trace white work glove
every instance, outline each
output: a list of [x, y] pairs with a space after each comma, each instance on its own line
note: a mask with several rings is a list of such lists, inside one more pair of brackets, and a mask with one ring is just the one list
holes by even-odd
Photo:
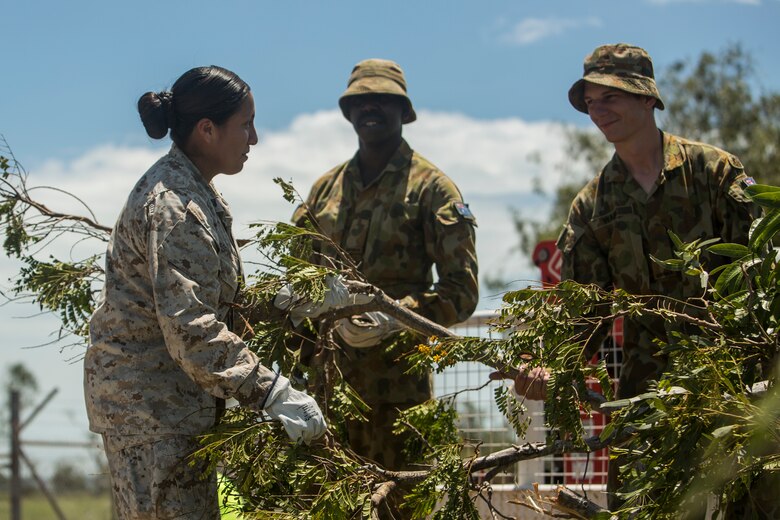
[[323, 435], [327, 427], [322, 413], [317, 403], [312, 397], [305, 393], [292, 388], [288, 379], [280, 375], [271, 389], [265, 402], [264, 411], [272, 418], [280, 421], [291, 440], [298, 442], [302, 441], [307, 445]]
[[334, 328], [335, 332], [341, 337], [346, 344], [356, 348], [365, 348], [375, 346], [390, 335], [403, 329], [405, 327], [394, 318], [382, 312], [377, 311], [373, 311], [346, 318], [337, 321]]
[[326, 290], [323, 301], [310, 301], [294, 293], [291, 285], [285, 285], [277, 294], [274, 300], [274, 305], [281, 310], [289, 311], [289, 315], [293, 325], [297, 326], [305, 318], [315, 318], [328, 311], [348, 305], [363, 304], [371, 301], [374, 297], [364, 294], [350, 294], [343, 278], [339, 275], [327, 275], [325, 279]]

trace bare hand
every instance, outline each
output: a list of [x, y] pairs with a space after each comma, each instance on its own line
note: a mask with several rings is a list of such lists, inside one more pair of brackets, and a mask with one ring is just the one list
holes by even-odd
[[[546, 389], [550, 376], [549, 372], [544, 367], [535, 367], [529, 370], [526, 364], [519, 366], [517, 375], [514, 379], [513, 391], [518, 395], [530, 400], [544, 400], [546, 397]], [[493, 380], [504, 379], [512, 379], [512, 377], [502, 372], [498, 371], [490, 374], [489, 378]]]

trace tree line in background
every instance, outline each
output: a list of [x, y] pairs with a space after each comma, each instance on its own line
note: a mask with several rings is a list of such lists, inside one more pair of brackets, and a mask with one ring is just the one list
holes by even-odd
[[[280, 223], [258, 227], [255, 242], [266, 262], [248, 281], [239, 311], [244, 317], [242, 334], [266, 364], [278, 366], [284, 374], [300, 368], [297, 352], [286, 349], [286, 340], [295, 333], [287, 321], [268, 320], [265, 306], [285, 283], [312, 300], [322, 299], [326, 276], [342, 275], [351, 292], [372, 295], [371, 303], [331, 311], [309, 327], [317, 336], [321, 354], [319, 369], [306, 372], [332, 428], [325, 443], [311, 447], [291, 445], [281, 427], [244, 410], [231, 409], [217, 429], [204, 437], [201, 455], [230, 476], [245, 518], [366, 518], [390, 494], [404, 493], [404, 502], [417, 518], [478, 518], [475, 502], [482, 500], [500, 518], [501, 504], [493, 504], [490, 481], [513, 463], [553, 453], [588, 452], [631, 441], [623, 451], [626, 513], [648, 518], [677, 518], [682, 510], [698, 513], [711, 495], [720, 509], [751, 498], [751, 490], [780, 469], [780, 394], [772, 383], [780, 320], [780, 267], [770, 239], [780, 231], [780, 189], [764, 184], [748, 188], [749, 194], [767, 213], [752, 230], [748, 246], [707, 242], [677, 243], [676, 258], [660, 260], [665, 266], [705, 281], [706, 298], [682, 305], [654, 295], [655, 306], [642, 297], [565, 282], [554, 288], [507, 291], [490, 339], [459, 337], [400, 308], [368, 283], [347, 257], [327, 268], [310, 263], [311, 239], [324, 240], [313, 225], [303, 229]], [[482, 448], [482, 441], [460, 435], [455, 404], [467, 389], [406, 411], [394, 427], [413, 434], [406, 450], [420, 462], [420, 471], [393, 472], [358, 457], [343, 443], [339, 424], [346, 418], [360, 419], [366, 405], [343, 380], [333, 362], [332, 326], [338, 318], [369, 310], [386, 311], [407, 325], [420, 344], [411, 359], [420, 370], [442, 371], [460, 361], [476, 361], [503, 370], [525, 363], [552, 371], [545, 404], [546, 442], [510, 445], [491, 454]], [[27, 177], [8, 150], [1, 162], [0, 212], [5, 252], [23, 263], [8, 298], [30, 299], [61, 318], [63, 335], [72, 333], [81, 344], [102, 274], [100, 254], [65, 260], [45, 256], [57, 243], [90, 240], [103, 247], [110, 231], [89, 217], [62, 214], [37, 202], [26, 187]], [[780, 128], [780, 94], [757, 93], [749, 56], [736, 45], [715, 56], [705, 52], [695, 64], [680, 62], [660, 77], [667, 110], [666, 130], [718, 144], [740, 156], [748, 171], [762, 183], [779, 183], [780, 176], [772, 170]], [[612, 401], [610, 378], [604, 363], [589, 366], [582, 357], [588, 334], [609, 319], [646, 313], [685, 325], [672, 343], [658, 347], [670, 360], [670, 370], [652, 391], [625, 401]], [[516, 215], [521, 247], [527, 248], [539, 239], [554, 236], [581, 181], [557, 190], [552, 218], [545, 224], [526, 224]], [[585, 130], [570, 130], [570, 155], [594, 163], [594, 174], [608, 158], [599, 136]], [[504, 387], [497, 389], [494, 401], [522, 440], [529, 423], [523, 404]], [[611, 414], [611, 423], [599, 437], [586, 436], [581, 412]], [[734, 261], [719, 271], [710, 273], [698, 261], [705, 247]], [[583, 500], [570, 504], [562, 492], [556, 506], [578, 515], [609, 515]], [[586, 385], [598, 380], [604, 392], [600, 403]], [[300, 199], [291, 185], [278, 181], [290, 202]], [[536, 500], [529, 491], [521, 501], [532, 508]]]

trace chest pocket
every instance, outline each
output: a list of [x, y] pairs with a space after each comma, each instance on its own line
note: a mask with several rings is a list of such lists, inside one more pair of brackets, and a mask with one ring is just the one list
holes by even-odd
[[397, 200], [389, 203], [379, 205], [374, 209], [366, 238], [364, 257], [368, 266], [379, 264], [384, 264], [390, 261], [409, 267], [410, 257], [422, 256], [425, 249], [423, 228], [421, 220], [421, 209], [418, 203]]
[[221, 251], [219, 252], [220, 264], [219, 276], [220, 286], [220, 303], [225, 305], [220, 305], [219, 314], [220, 319], [224, 320], [227, 312], [230, 307], [229, 304], [234, 302], [238, 291], [240, 274], [239, 265], [240, 260], [237, 255], [234, 247], [229, 243], [220, 242]]
[[214, 246], [219, 259], [219, 271], [217, 275], [220, 286], [218, 317], [222, 321], [226, 320], [230, 305], [234, 301], [238, 292], [240, 273], [240, 260], [236, 249], [233, 244], [232, 236], [229, 231], [230, 219], [221, 220], [215, 207], [211, 220], [195, 203], [190, 203], [187, 210], [197, 218], [214, 240]]
[[604, 254], [607, 258], [615, 287], [636, 293], [646, 293], [650, 290], [649, 259], [643, 243], [643, 230], [641, 218], [628, 205], [617, 208], [608, 214], [597, 216], [591, 220], [591, 226], [594, 234]]

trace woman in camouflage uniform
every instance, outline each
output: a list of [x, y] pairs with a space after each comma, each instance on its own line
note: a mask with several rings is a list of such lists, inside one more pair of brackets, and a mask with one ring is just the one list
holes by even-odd
[[219, 519], [215, 472], [207, 473], [204, 464], [190, 465], [186, 457], [199, 447], [196, 438], [217, 423], [226, 398], [236, 398], [240, 403], [281, 420], [291, 438], [308, 442], [322, 434], [326, 426], [316, 402], [308, 396], [291, 388], [288, 380], [264, 367], [231, 328], [231, 305], [237, 294], [242, 273], [238, 249], [232, 235], [229, 207], [210, 181], [219, 173], [231, 175], [241, 171], [251, 146], [259, 142], [254, 126], [254, 101], [248, 85], [230, 71], [214, 66], [191, 69], [179, 78], [170, 91], [143, 94], [137, 106], [148, 135], [156, 139], [167, 136], [169, 128], [173, 144], [169, 152], [142, 176], [129, 196], [113, 230], [106, 257], [106, 280], [99, 304], [90, 322], [90, 345], [85, 358], [85, 394], [91, 431], [102, 434], [110, 470], [113, 496], [119, 519]]

